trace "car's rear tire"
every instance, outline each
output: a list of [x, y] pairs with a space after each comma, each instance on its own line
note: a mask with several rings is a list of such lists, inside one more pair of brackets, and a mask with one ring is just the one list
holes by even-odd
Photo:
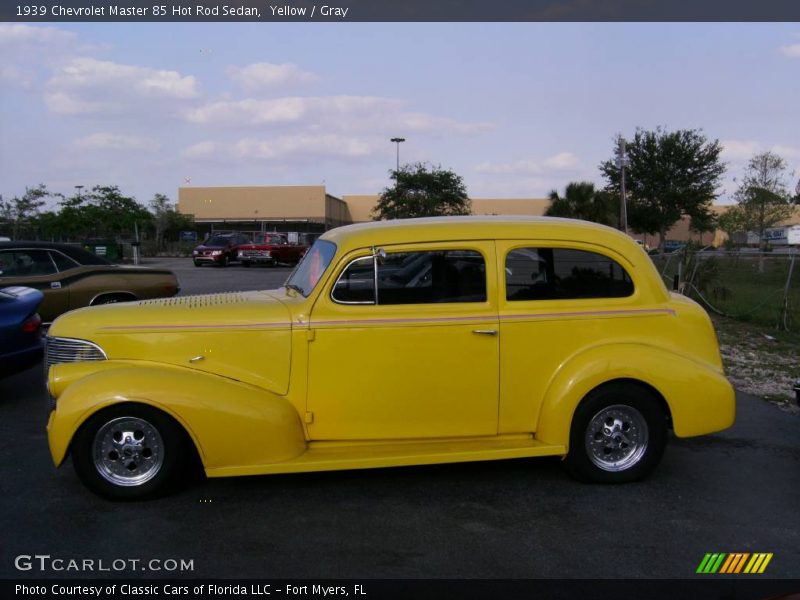
[[137, 500], [157, 496], [175, 484], [189, 455], [186, 434], [174, 420], [163, 412], [141, 404], [119, 404], [101, 411], [90, 417], [80, 428], [74, 438], [71, 449], [73, 464], [77, 475], [88, 488], [100, 496], [115, 500]]
[[572, 422], [569, 452], [564, 462], [567, 469], [576, 479], [589, 482], [610, 483], [623, 483], [639, 480], [648, 475], [660, 462], [667, 440], [667, 417], [658, 398], [645, 388], [631, 383], [610, 383], [591, 392], [577, 408]]

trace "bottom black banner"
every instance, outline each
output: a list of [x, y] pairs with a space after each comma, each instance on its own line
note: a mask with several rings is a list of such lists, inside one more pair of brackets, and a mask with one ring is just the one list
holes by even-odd
[[181, 598], [196, 600], [231, 598], [258, 600], [290, 599], [297, 600], [339, 599], [348, 598], [353, 600], [502, 599], [612, 599], [682, 600], [687, 599], [718, 600], [800, 600], [800, 580], [738, 579], [721, 577], [685, 580], [556, 580], [387, 580], [383, 579], [343, 580], [121, 580], [92, 579], [78, 580], [3, 580], [1, 598], [34, 598], [65, 600], [95, 598], [113, 600], [152, 599], [163, 600]]

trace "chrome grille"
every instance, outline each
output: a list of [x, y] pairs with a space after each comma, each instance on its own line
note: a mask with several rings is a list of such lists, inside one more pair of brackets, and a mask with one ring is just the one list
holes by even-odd
[[100, 347], [90, 342], [83, 340], [67, 338], [47, 337], [47, 341], [45, 349], [45, 362], [48, 368], [55, 364], [62, 363], [92, 361], [106, 360], [107, 356]]

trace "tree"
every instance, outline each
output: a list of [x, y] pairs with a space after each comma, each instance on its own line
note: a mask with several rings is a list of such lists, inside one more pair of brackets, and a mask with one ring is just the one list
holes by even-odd
[[374, 220], [453, 215], [467, 215], [471, 213], [471, 207], [462, 178], [451, 170], [445, 170], [422, 163], [416, 163], [404, 166], [398, 171], [391, 171], [391, 177], [395, 182], [395, 186], [384, 189], [372, 214]]
[[[663, 245], [667, 230], [684, 216], [691, 217], [697, 223], [707, 222], [710, 217], [710, 209], [726, 167], [720, 160], [721, 147], [718, 141], [709, 142], [700, 130], [679, 130], [670, 132], [658, 127], [655, 131], [637, 130], [633, 140], [626, 145], [629, 165], [626, 169], [626, 181], [629, 223], [635, 231], [659, 235], [659, 244]], [[600, 169], [608, 180], [607, 191], [618, 197], [620, 192], [620, 169], [612, 158], [602, 163]]]
[[765, 230], [775, 226], [792, 216], [794, 200], [789, 191], [786, 173], [787, 167], [783, 157], [768, 151], [754, 155], [749, 162], [741, 183], [734, 196], [742, 215], [744, 229], [757, 233], [763, 247]]
[[12, 239], [18, 239], [21, 230], [25, 225], [30, 226], [42, 207], [46, 204], [45, 198], [53, 196], [47, 189], [43, 183], [37, 186], [30, 188], [26, 187], [25, 192], [22, 197], [15, 196], [11, 201], [5, 201], [0, 196], [0, 218], [10, 225]]
[[132, 197], [123, 196], [117, 186], [95, 186], [88, 196], [89, 202], [97, 209], [92, 212], [96, 222], [96, 234], [114, 237], [125, 235], [132, 236], [136, 227], [149, 227], [154, 217]]
[[156, 248], [163, 249], [165, 240], [169, 237], [177, 237], [180, 231], [190, 229], [194, 226], [193, 220], [192, 216], [182, 214], [176, 211], [174, 206], [164, 194], [157, 193], [150, 203], [150, 207], [153, 217], [153, 225], [155, 229]]
[[595, 190], [594, 183], [586, 182], [571, 182], [566, 186], [564, 196], [560, 197], [556, 189], [549, 193], [550, 205], [545, 212], [545, 216], [562, 217], [580, 219], [613, 226], [618, 225], [617, 208], [617, 202], [607, 191]]
[[731, 247], [735, 244], [735, 235], [746, 230], [744, 216], [743, 212], [739, 206], [733, 206], [729, 208], [717, 218], [717, 225], [728, 235], [728, 242]]

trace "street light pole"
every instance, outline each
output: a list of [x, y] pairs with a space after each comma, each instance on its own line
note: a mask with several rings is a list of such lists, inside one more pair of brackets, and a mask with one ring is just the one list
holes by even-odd
[[81, 198], [81, 191], [84, 186], [82, 185], [75, 185], [74, 187], [76, 188], [77, 192], [77, 196], [80, 201]]
[[396, 171], [399, 172], [399, 149], [400, 143], [405, 142], [405, 138], [395, 137], [390, 139], [391, 142], [396, 143], [397, 149], [397, 154]]
[[621, 170], [621, 178], [620, 217], [620, 229], [628, 234], [627, 206], [626, 205], [626, 167], [630, 164], [630, 160], [626, 155], [626, 140], [620, 136], [617, 152], [617, 158], [615, 162], [616, 166]]

